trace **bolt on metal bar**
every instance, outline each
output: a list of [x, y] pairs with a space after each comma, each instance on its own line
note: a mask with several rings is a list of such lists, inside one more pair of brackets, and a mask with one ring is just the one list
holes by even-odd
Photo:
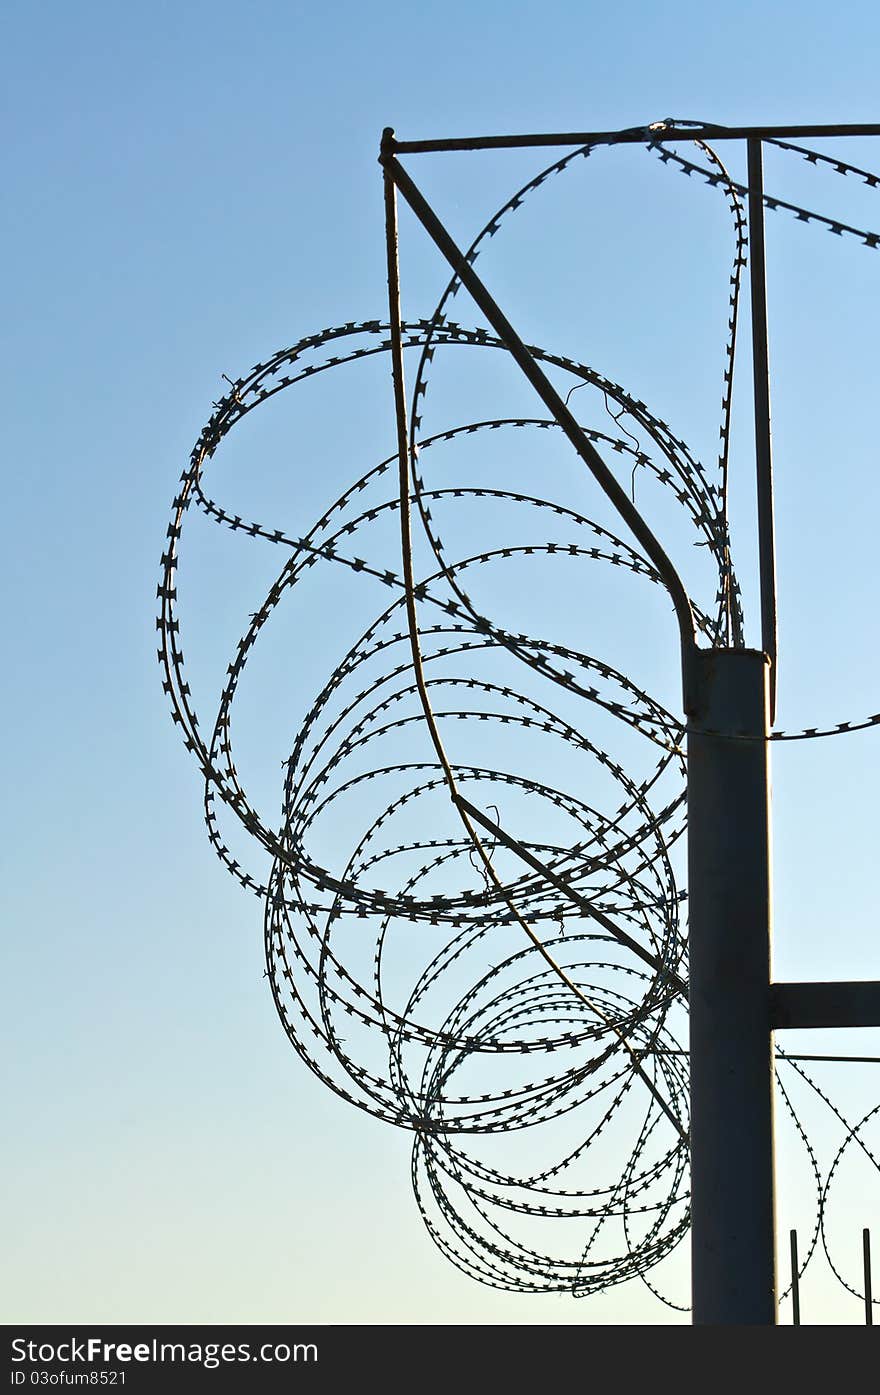
[[748, 142], [748, 216], [755, 432], [761, 631], [761, 647], [770, 659], [769, 689], [770, 697], [770, 722], [775, 721], [777, 660], [777, 612], [770, 405], [769, 356], [767, 314], [762, 141], [752, 137]]
[[652, 142], [658, 140], [720, 140], [756, 138], [760, 140], [873, 136], [880, 135], [880, 124], [745, 126], [728, 127], [711, 125], [687, 127], [657, 122], [623, 131], [540, 133], [449, 138], [442, 139], [399, 141], [392, 135], [387, 147], [389, 155], [424, 153], [465, 152], [488, 149], [523, 148], [549, 146]]
[[793, 1317], [793, 1325], [801, 1325], [800, 1308], [799, 1279], [798, 1251], [797, 1246], [797, 1231], [793, 1228], [790, 1232], [791, 1282]]

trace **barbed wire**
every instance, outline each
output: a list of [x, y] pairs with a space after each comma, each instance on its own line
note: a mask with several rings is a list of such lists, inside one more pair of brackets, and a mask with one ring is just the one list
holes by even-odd
[[[208, 838], [227, 870], [264, 905], [265, 971], [280, 1020], [295, 1052], [330, 1089], [362, 1110], [413, 1133], [411, 1176], [415, 1202], [436, 1245], [462, 1272], [490, 1286], [516, 1292], [591, 1295], [637, 1277], [664, 1305], [686, 1309], [663, 1270], [689, 1229], [686, 891], [674, 861], [685, 826], [685, 723], [624, 674], [578, 645], [501, 624], [476, 597], [486, 575], [495, 597], [539, 585], [571, 565], [663, 586], [653, 563], [608, 528], [554, 495], [545, 471], [541, 491], [470, 477], [456, 484], [442, 478], [444, 448], [559, 432], [553, 418], [503, 415], [424, 431], [430, 375], [438, 355], [507, 353], [500, 338], [448, 317], [461, 282], [451, 277], [431, 317], [401, 324], [401, 346], [418, 354], [409, 429], [407, 480], [394, 489], [395, 452], [356, 477], [300, 537], [231, 512], [205, 486], [208, 466], [229, 434], [260, 405], [317, 375], [394, 352], [396, 327], [384, 321], [350, 322], [301, 339], [228, 384], [196, 443], [174, 499], [158, 591], [159, 659], [174, 721], [202, 773]], [[663, 145], [660, 128], [650, 152], [725, 195], [733, 233], [718, 461], [713, 476], [669, 426], [635, 396], [588, 365], [529, 344], [535, 359], [563, 377], [584, 408], [581, 430], [634, 478], [638, 468], [675, 504], [708, 561], [712, 583], [692, 601], [697, 629], [708, 646], [742, 646], [744, 621], [728, 526], [728, 477], [738, 307], [748, 239], [741, 199], [748, 194], [702, 139], [703, 167]], [[274, 615], [333, 573], [374, 592], [366, 622], [299, 714], [280, 784], [280, 815], [260, 812], [235, 764], [231, 717], [249, 663]], [[203, 734], [184, 665], [176, 581], [187, 512], [277, 550], [282, 561], [232, 653], [209, 734]], [[830, 1254], [825, 1227], [829, 1192], [851, 1147], [878, 1165], [864, 1138], [877, 1110], [852, 1125], [794, 1057], [778, 1051], [779, 1088], [816, 1182], [816, 1220], [802, 1270], [821, 1246], [846, 1289], [859, 1290]], [[831, 1109], [844, 1139], [824, 1174], [792, 1098], [791, 1071]], [[471, 264], [529, 196], [594, 152], [586, 145], [537, 173], [493, 215], [467, 250]], [[764, 204], [875, 247], [877, 237], [768, 195]], [[772, 741], [817, 738], [880, 724], [877, 715], [769, 737]], [[878, 177], [786, 142], [774, 144], [876, 187]], [[488, 518], [515, 517], [517, 538], [490, 545]], [[227, 830], [237, 828], [264, 857], [244, 866]], [[404, 562], [389, 563], [388, 523], [402, 527]]]

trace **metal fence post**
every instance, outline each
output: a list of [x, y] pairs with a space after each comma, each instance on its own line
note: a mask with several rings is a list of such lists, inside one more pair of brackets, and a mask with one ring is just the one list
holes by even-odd
[[773, 1324], [777, 1322], [773, 1150], [773, 1053], [769, 1010], [771, 909], [768, 726], [768, 657], [758, 650], [693, 650], [689, 688], [688, 784], [693, 1322], [703, 1324]]

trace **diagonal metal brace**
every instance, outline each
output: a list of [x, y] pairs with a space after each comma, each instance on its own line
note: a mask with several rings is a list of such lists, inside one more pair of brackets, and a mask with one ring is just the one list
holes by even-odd
[[690, 601], [680, 577], [662, 546], [585, 433], [528, 348], [516, 332], [472, 266], [406, 171], [393, 154], [395, 143], [393, 129], [385, 128], [379, 159], [387, 178], [397, 188], [493, 328], [512, 357], [536, 391], [656, 568], [670, 594], [678, 621], [681, 645], [685, 712], [691, 711], [691, 697], [688, 685], [691, 652], [696, 648], [694, 619]]

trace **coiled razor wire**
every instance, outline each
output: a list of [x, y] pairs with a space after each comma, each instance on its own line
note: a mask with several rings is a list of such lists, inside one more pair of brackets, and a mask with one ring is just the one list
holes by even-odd
[[[576, 646], [504, 628], [473, 599], [478, 575], [521, 586], [524, 564], [538, 577], [559, 566], [615, 568], [642, 583], [663, 583], [649, 560], [613, 532], [557, 499], [498, 485], [445, 482], [425, 465], [464, 439], [559, 431], [554, 419], [519, 416], [470, 421], [422, 435], [431, 366], [440, 355], [506, 352], [499, 338], [448, 317], [460, 282], [452, 277], [431, 317], [402, 325], [402, 347], [419, 351], [410, 420], [411, 487], [393, 489], [394, 454], [365, 470], [300, 537], [227, 511], [205, 488], [206, 468], [231, 430], [262, 403], [318, 374], [393, 350], [391, 327], [380, 320], [340, 325], [302, 339], [232, 382], [196, 443], [173, 504], [159, 592], [159, 656], [174, 720], [204, 777], [208, 837], [227, 869], [264, 904], [266, 971], [277, 1010], [292, 1046], [315, 1074], [346, 1101], [412, 1133], [412, 1187], [423, 1220], [438, 1247], [463, 1273], [498, 1289], [590, 1295], [637, 1277], [666, 1305], [685, 1308], [654, 1273], [688, 1231], [687, 939], [680, 912], [686, 897], [673, 855], [685, 828], [684, 724], [622, 673]], [[742, 200], [746, 193], [702, 139], [691, 161], [666, 146], [659, 122], [649, 152], [723, 193], [732, 216], [733, 246], [719, 457], [711, 473], [644, 403], [590, 366], [530, 345], [535, 358], [568, 379], [567, 399], [602, 407], [601, 427], [584, 419], [584, 435], [619, 460], [633, 490], [640, 468], [674, 499], [712, 561], [716, 589], [692, 607], [705, 646], [743, 645], [743, 617], [727, 525], [728, 464], [736, 327], [748, 238]], [[280, 821], [261, 815], [235, 769], [232, 710], [247, 664], [273, 615], [326, 568], [341, 569], [379, 597], [374, 618], [336, 664], [298, 724], [284, 768]], [[281, 565], [233, 653], [210, 732], [201, 728], [185, 673], [175, 581], [186, 511], [194, 508], [219, 525], [276, 547]], [[799, 1064], [779, 1050], [778, 1087], [803, 1147], [816, 1198], [816, 1221], [801, 1268], [822, 1245], [844, 1287], [860, 1292], [829, 1246], [826, 1221], [830, 1188], [847, 1157], [856, 1154], [876, 1174], [877, 1108], [853, 1125]], [[445, 522], [471, 511], [478, 524], [493, 510], [515, 510], [522, 542], [462, 551], [447, 543]], [[793, 1097], [800, 1085], [836, 1116], [844, 1138], [828, 1171], [821, 1170]], [[543, 169], [499, 209], [470, 246], [469, 263], [532, 193], [594, 151], [586, 145]], [[878, 236], [767, 195], [764, 204], [876, 249]], [[266, 880], [240, 863], [222, 829], [229, 816], [270, 859]], [[395, 520], [406, 538], [416, 519], [423, 551], [391, 566], [382, 528]], [[771, 144], [877, 188], [879, 177], [786, 141]], [[775, 740], [825, 736], [880, 724], [878, 715], [770, 737]], [[627, 729], [627, 770], [614, 753]], [[326, 854], [346, 841], [351, 850], [341, 862]], [[600, 789], [602, 806], [582, 796]]]

